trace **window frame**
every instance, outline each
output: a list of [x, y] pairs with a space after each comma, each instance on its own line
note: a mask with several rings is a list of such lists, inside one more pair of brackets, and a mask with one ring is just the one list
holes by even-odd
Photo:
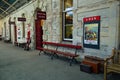
[[[72, 18], [72, 24], [66, 24], [66, 17], [65, 17], [67, 12], [73, 12], [73, 6], [69, 8], [72, 8], [69, 10], [65, 10], [65, 0], [63, 0], [62, 7], [62, 40], [65, 41], [72, 41], [73, 39], [73, 35], [71, 39], [65, 37], [66, 31], [66, 25], [70, 25], [73, 26], [73, 17]], [[71, 15], [73, 16], [73, 14]], [[72, 3], [73, 3], [73, 2], [72, 1]], [[66, 9], [67, 9], [67, 8], [66, 7]], [[73, 31], [72, 30], [72, 32], [73, 32]]]

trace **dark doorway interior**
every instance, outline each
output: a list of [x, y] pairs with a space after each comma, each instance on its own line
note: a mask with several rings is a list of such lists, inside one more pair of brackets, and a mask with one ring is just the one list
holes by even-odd
[[42, 38], [43, 32], [41, 22], [41, 20], [35, 20], [35, 24], [36, 32], [35, 30], [36, 34], [36, 49], [40, 50], [38, 49], [42, 47], [42, 40], [43, 42]]

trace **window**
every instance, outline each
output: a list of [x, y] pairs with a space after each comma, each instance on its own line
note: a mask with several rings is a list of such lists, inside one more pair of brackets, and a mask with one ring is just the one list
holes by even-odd
[[63, 0], [63, 40], [65, 40], [72, 41], [72, 37], [73, 23], [73, 0]]

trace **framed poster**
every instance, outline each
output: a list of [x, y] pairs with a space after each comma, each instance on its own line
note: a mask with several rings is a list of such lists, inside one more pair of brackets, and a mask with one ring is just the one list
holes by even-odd
[[100, 16], [91, 16], [93, 17], [89, 17], [83, 18], [84, 23], [83, 26], [83, 46], [89, 48], [99, 49], [100, 41]]

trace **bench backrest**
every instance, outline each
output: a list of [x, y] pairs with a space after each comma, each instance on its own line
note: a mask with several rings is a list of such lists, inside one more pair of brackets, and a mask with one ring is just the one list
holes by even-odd
[[41, 42], [43, 43], [43, 47], [48, 49], [48, 48], [52, 49], [57, 50], [57, 43], [49, 42]]
[[43, 44], [48, 45], [58, 46], [70, 48], [81, 49], [82, 49], [82, 46], [69, 44], [58, 43], [50, 42], [42, 42]]
[[120, 64], [120, 50], [115, 50], [116, 56], [116, 62]]
[[57, 43], [49, 42], [42, 42], [43, 44], [48, 45], [52, 45], [57, 46]]

